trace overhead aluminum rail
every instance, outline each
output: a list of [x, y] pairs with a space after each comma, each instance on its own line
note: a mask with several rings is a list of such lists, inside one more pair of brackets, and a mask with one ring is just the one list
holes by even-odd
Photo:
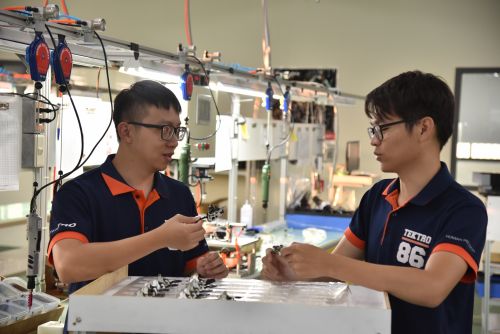
[[[35, 28], [42, 32], [50, 48], [52, 43], [44, 25], [48, 26], [53, 35], [64, 35], [67, 43], [73, 55], [75, 64], [94, 67], [103, 67], [104, 57], [100, 43], [90, 28], [69, 26], [46, 21], [38, 22], [31, 17], [5, 10], [0, 10], [0, 49], [24, 55], [26, 47], [34, 40]], [[351, 94], [342, 94], [337, 90], [314, 83], [298, 82], [279, 79], [269, 75], [251, 73], [229, 66], [215, 62], [203, 63], [204, 68], [209, 71], [211, 81], [216, 81], [241, 87], [264, 91], [271, 82], [275, 95], [282, 96], [286, 86], [291, 87], [291, 95], [293, 100], [308, 100], [323, 104], [333, 105], [337, 97], [346, 100], [352, 100], [347, 104], [353, 104], [355, 99], [364, 99], [364, 97]], [[109, 65], [123, 65], [124, 62], [136, 60], [149, 61], [160, 64], [168, 73], [179, 75], [183, 74], [185, 64], [201, 72], [200, 60], [184, 52], [173, 53], [110, 37], [100, 35], [106, 50]]]

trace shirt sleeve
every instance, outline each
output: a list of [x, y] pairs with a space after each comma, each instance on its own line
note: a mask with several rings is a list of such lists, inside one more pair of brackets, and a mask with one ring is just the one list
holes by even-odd
[[52, 263], [52, 256], [51, 252], [54, 245], [59, 241], [65, 239], [77, 239], [85, 243], [92, 240], [92, 223], [90, 217], [90, 210], [88, 201], [86, 196], [82, 189], [72, 181], [66, 184], [57, 192], [53, 202], [50, 220], [50, 240], [48, 248], [48, 252], [49, 262]]
[[479, 263], [483, 249], [486, 237], [487, 217], [487, 213], [485, 207], [480, 205], [470, 205], [451, 210], [442, 230], [436, 240], [432, 253], [443, 251], [453, 253], [461, 257], [468, 264], [468, 269], [461, 282], [467, 283], [474, 282], [476, 278]]
[[364, 250], [368, 236], [367, 234], [369, 221], [369, 212], [368, 203], [369, 191], [363, 195], [359, 206], [356, 210], [348, 227], [344, 233], [344, 235], [349, 242], [359, 249]]

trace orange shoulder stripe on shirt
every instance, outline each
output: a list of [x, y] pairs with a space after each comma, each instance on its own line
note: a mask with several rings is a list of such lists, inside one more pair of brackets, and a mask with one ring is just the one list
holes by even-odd
[[344, 235], [348, 241], [356, 247], [362, 250], [366, 249], [365, 248], [365, 241], [359, 238], [351, 231], [349, 227], [345, 230]]
[[59, 241], [65, 239], [75, 239], [79, 240], [83, 243], [87, 243], [89, 242], [87, 238], [84, 234], [78, 232], [70, 231], [65, 231], [67, 232], [62, 232], [55, 235], [52, 239], [49, 244], [47, 253], [48, 257], [48, 262], [53, 266], [52, 250], [54, 245]]
[[468, 265], [472, 270], [471, 272], [469, 269], [461, 280], [462, 283], [473, 283], [477, 277], [478, 265], [472, 257], [465, 249], [460, 246], [454, 244], [448, 243], [441, 243], [434, 247], [432, 253], [442, 251], [446, 251], [457, 255], [461, 257]]

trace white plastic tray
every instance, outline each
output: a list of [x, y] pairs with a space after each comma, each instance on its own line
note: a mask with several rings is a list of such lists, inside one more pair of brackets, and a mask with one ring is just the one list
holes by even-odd
[[27, 312], [29, 316], [35, 315], [43, 312], [43, 305], [39, 302], [35, 300], [33, 300], [31, 309], [28, 308], [27, 299], [28, 298], [24, 296], [16, 299], [14, 299], [9, 302], [10, 304], [14, 304], [18, 306], [23, 308]]
[[0, 327], [3, 326], [8, 325], [11, 321], [11, 316], [7, 313], [0, 311]]
[[25, 318], [27, 316], [28, 312], [28, 311], [17, 305], [7, 302], [3, 302], [5, 303], [0, 303], [0, 311], [4, 312], [11, 316], [11, 318], [15, 321], [21, 320]]
[[21, 296], [21, 292], [14, 288], [9, 284], [2, 282], [0, 282], [0, 302], [4, 302], [18, 297]]
[[34, 292], [33, 295], [33, 303], [38, 302], [36, 303], [42, 304], [43, 308], [43, 312], [46, 312], [57, 308], [60, 302], [61, 301], [57, 298], [42, 292]]
[[6, 277], [2, 282], [9, 285], [20, 293], [25, 293], [28, 291], [26, 287], [28, 283], [19, 277]]

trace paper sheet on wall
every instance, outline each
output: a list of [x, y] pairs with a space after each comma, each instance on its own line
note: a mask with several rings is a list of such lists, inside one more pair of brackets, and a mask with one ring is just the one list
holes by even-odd
[[20, 97], [2, 96], [0, 98], [0, 186], [0, 191], [19, 191], [19, 178], [21, 155], [21, 124], [22, 102]]
[[[96, 144], [109, 124], [110, 116], [110, 103], [105, 101], [91, 97], [72, 96], [78, 110], [79, 116], [84, 134], [85, 145], [84, 146], [84, 159], [87, 158], [95, 144]], [[61, 162], [59, 167], [64, 173], [72, 170], [79, 160], [81, 144], [80, 133], [75, 113], [69, 99], [65, 98], [61, 112], [62, 122], [62, 128], [57, 143], [58, 149], [57, 163]], [[98, 146], [84, 166], [101, 165], [110, 153], [116, 153], [118, 147], [118, 143], [114, 126], [112, 125]], [[83, 173], [83, 168], [80, 168], [72, 174], [71, 179]]]
[[303, 131], [298, 132], [297, 136], [298, 140], [297, 151], [297, 160], [301, 161], [301, 163], [304, 163], [310, 159], [311, 155], [311, 148], [309, 144], [310, 142], [310, 133], [303, 130]]
[[215, 172], [230, 170], [232, 167], [232, 147], [231, 132], [232, 116], [217, 116], [220, 117], [221, 123], [220, 127], [216, 134], [215, 167]]

